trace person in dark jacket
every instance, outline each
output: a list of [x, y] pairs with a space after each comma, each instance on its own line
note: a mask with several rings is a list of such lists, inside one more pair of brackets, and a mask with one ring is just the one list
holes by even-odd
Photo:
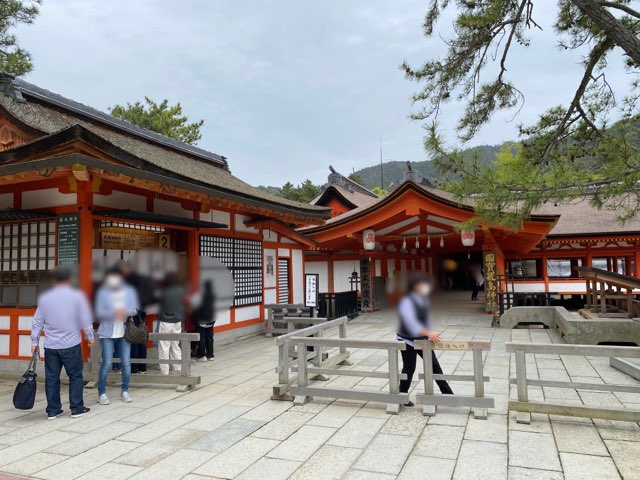
[[[429, 298], [432, 288], [432, 283], [429, 275], [417, 273], [410, 278], [406, 295], [399, 301], [398, 310], [400, 320], [399, 329], [397, 333], [397, 339], [405, 342], [407, 349], [401, 352], [403, 363], [402, 373], [407, 375], [406, 379], [400, 381], [400, 393], [408, 393], [416, 366], [417, 355], [422, 356], [422, 351], [414, 349], [414, 340], [427, 339], [436, 342], [441, 342], [441, 336], [432, 330], [429, 313]], [[437, 380], [436, 382], [442, 394], [454, 394], [447, 382], [443, 380]], [[443, 373], [436, 356], [432, 350], [433, 373], [438, 374]], [[414, 406], [410, 400], [405, 406]]]
[[[120, 265], [120, 270], [125, 280], [125, 282], [136, 290], [140, 304], [139, 318], [143, 321], [146, 316], [146, 309], [154, 300], [154, 291], [155, 287], [151, 278], [143, 276], [137, 273], [128, 262], [123, 261]], [[147, 346], [144, 344], [131, 344], [131, 359], [141, 359], [145, 360], [147, 357]], [[147, 367], [145, 363], [131, 363], [131, 374], [147, 374]]]
[[[158, 328], [158, 333], [181, 333], [185, 316], [184, 305], [184, 292], [182, 287], [180, 286], [177, 274], [173, 273], [168, 273], [163, 281], [164, 285], [159, 303]], [[158, 343], [158, 353], [159, 359], [181, 360], [181, 350], [178, 340], [160, 340]], [[160, 363], [160, 369], [163, 375], [169, 375], [170, 365], [165, 363]], [[181, 368], [180, 364], [174, 364], [170, 366], [176, 372], [180, 372]]]
[[214, 355], [213, 327], [215, 323], [215, 299], [212, 282], [211, 280], [205, 280], [201, 294], [195, 296], [192, 317], [193, 322], [196, 327], [196, 331], [200, 334], [200, 338], [197, 351], [198, 361], [214, 361]]

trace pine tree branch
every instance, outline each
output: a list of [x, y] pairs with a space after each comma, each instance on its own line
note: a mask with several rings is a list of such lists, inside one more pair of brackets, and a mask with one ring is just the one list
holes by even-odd
[[612, 2], [608, 1], [602, 1], [598, 2], [604, 7], [612, 8], [620, 10], [624, 12], [637, 18], [640, 18], [640, 12], [637, 11], [626, 5]]

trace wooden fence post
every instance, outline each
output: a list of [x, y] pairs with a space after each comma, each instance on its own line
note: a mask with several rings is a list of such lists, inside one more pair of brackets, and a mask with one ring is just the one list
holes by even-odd
[[[480, 398], [484, 397], [484, 385], [483, 364], [482, 349], [477, 347], [473, 349], [474, 376], [475, 394], [476, 397]], [[473, 407], [474, 418], [479, 419], [487, 419], [488, 409], [484, 407]]]
[[[430, 341], [426, 341], [423, 351], [424, 386], [425, 395], [430, 396], [434, 395], [434, 380], [433, 376], [432, 345]], [[423, 415], [428, 416], [432, 416], [436, 414], [436, 405], [432, 405], [425, 403], [423, 406]], [[426, 401], [428, 401], [427, 397]]]
[[[528, 402], [528, 389], [527, 382], [526, 359], [526, 355], [524, 351], [515, 351], [516, 361], [517, 392], [518, 400], [522, 402]], [[531, 414], [528, 412], [517, 412], [516, 419], [517, 423], [530, 424], [531, 418]]]
[[[301, 387], [307, 387], [309, 382], [308, 383], [307, 360], [307, 354], [306, 345], [303, 343], [296, 343], [297, 348], [298, 386]], [[308, 396], [296, 395], [293, 400], [294, 405], [303, 405], [310, 401], [312, 398]]]
[[[398, 352], [397, 348], [393, 347], [389, 347], [388, 349], [389, 391], [392, 394], [399, 394], [399, 375]], [[401, 406], [397, 403], [388, 403], [385, 411], [389, 414], [398, 414]]]

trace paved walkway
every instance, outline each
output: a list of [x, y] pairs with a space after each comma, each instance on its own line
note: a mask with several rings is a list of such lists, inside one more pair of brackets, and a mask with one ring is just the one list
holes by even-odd
[[[215, 478], [251, 480], [306, 479], [498, 479], [640, 479], [640, 426], [635, 424], [534, 415], [531, 425], [516, 424], [514, 414], [507, 414], [508, 377], [514, 366], [503, 347], [505, 341], [561, 342], [555, 333], [540, 329], [507, 331], [491, 328], [490, 318], [464, 296], [449, 295], [443, 299], [436, 315], [446, 339], [467, 340], [474, 339], [491, 340], [494, 348], [486, 355], [485, 372], [492, 379], [485, 390], [497, 400], [486, 421], [476, 420], [464, 409], [441, 409], [429, 420], [416, 408], [403, 410], [399, 416], [387, 416], [384, 405], [341, 401], [315, 400], [302, 407], [270, 400], [271, 387], [275, 382], [276, 351], [273, 339], [255, 338], [218, 350], [215, 363], [195, 364], [195, 372], [203, 376], [203, 385], [194, 392], [182, 394], [169, 389], [132, 388], [133, 404], [124, 404], [117, 400], [117, 387], [111, 387], [112, 405], [97, 406], [94, 391], [86, 391], [92, 415], [74, 420], [66, 416], [48, 422], [45, 418], [42, 388], [34, 412], [18, 412], [11, 407], [12, 381], [0, 382], [0, 471], [33, 478], [56, 480], [87, 479], [211, 480]], [[616, 383], [638, 383], [609, 367], [605, 359], [540, 355], [528, 364], [530, 376], [550, 379]], [[592, 393], [530, 387], [531, 399], [562, 398], [597, 405], [615, 405], [640, 409], [640, 395], [617, 393]], [[392, 313], [363, 315], [348, 326], [350, 337], [373, 339], [391, 338], [396, 322]], [[382, 351], [353, 351], [354, 369], [387, 369]], [[471, 357], [463, 352], [445, 352], [439, 357], [445, 371], [471, 373]], [[332, 384], [343, 387], [357, 385], [384, 388], [384, 380], [341, 377], [331, 379]], [[471, 391], [471, 386], [453, 384], [455, 391]]]

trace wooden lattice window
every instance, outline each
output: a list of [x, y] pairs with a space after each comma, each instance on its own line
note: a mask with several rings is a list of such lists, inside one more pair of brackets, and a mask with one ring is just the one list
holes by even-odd
[[48, 272], [55, 266], [56, 244], [56, 222], [43, 220], [18, 223], [10, 223], [0, 224], [0, 306], [35, 306], [39, 287], [45, 280]]
[[200, 235], [200, 255], [215, 258], [225, 265], [232, 273], [234, 280], [234, 306], [244, 306], [262, 303], [263, 297], [262, 270], [262, 245], [261, 241], [206, 235]]

